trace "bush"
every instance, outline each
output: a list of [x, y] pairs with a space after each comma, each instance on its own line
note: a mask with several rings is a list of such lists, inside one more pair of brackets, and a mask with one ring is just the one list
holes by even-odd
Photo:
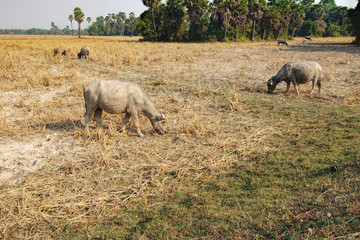
[[304, 22], [303, 23], [300, 28], [298, 32], [298, 35], [301, 36], [316, 35], [317, 31], [317, 28], [315, 24], [312, 20], [308, 20]]
[[341, 27], [337, 25], [333, 24], [329, 24], [331, 25], [328, 25], [325, 31], [325, 36], [328, 37], [337, 37], [341, 36]]

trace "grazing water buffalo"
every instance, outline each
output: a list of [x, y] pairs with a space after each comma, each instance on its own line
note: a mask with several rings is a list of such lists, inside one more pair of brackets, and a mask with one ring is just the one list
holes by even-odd
[[312, 88], [310, 94], [312, 94], [314, 90], [315, 84], [319, 87], [319, 94], [321, 91], [321, 79], [322, 67], [318, 63], [314, 62], [292, 62], [284, 65], [277, 74], [276, 76], [272, 76], [267, 82], [268, 89], [268, 93], [272, 93], [275, 89], [277, 84], [283, 81], [287, 82], [287, 87], [286, 94], [289, 90], [291, 82], [294, 86], [298, 95], [299, 91], [297, 85], [306, 83], [312, 80]]
[[78, 54], [78, 58], [81, 59], [83, 55], [85, 58], [85, 59], [89, 58], [90, 50], [90, 48], [88, 47], [82, 47], [79, 53]]
[[283, 44], [285, 44], [287, 47], [288, 43], [285, 41], [287, 40], [282, 39], [278, 39], [278, 45]]
[[86, 111], [84, 115], [85, 119], [85, 129], [87, 128], [90, 118], [94, 113], [94, 118], [98, 125], [102, 126], [101, 120], [102, 110], [112, 114], [117, 114], [126, 113], [120, 130], [124, 131], [129, 118], [132, 117], [135, 127], [140, 138], [144, 136], [140, 130], [138, 119], [138, 114], [144, 114], [150, 121], [153, 127], [158, 134], [163, 134], [164, 132], [161, 128], [158, 122], [165, 120], [165, 115], [157, 110], [153, 104], [144, 88], [136, 83], [106, 80], [95, 80], [83, 89]]

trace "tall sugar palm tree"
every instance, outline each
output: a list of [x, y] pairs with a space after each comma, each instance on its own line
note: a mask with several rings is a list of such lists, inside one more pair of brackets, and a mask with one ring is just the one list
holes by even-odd
[[246, 23], [247, 17], [248, 11], [249, 13], [248, 6], [248, 0], [236, 0], [232, 10], [232, 18], [231, 20], [236, 30], [235, 37], [236, 41], [238, 41], [238, 33], [241, 27], [245, 25]]
[[227, 36], [227, 30], [230, 26], [231, 15], [231, 10], [232, 4], [231, 0], [216, 0], [212, 3], [214, 3], [216, 13], [215, 13], [220, 19], [221, 27], [224, 31], [224, 40]]
[[155, 17], [154, 16], [154, 9], [160, 5], [161, 1], [162, 0], [143, 0], [143, 4], [148, 7], [151, 8], [152, 14], [153, 25], [155, 33], [156, 33]]
[[294, 37], [295, 32], [298, 26], [299, 26], [304, 22], [305, 14], [305, 6], [298, 4], [294, 2], [294, 3], [290, 4], [292, 5], [291, 11], [292, 13], [290, 18], [290, 22], [292, 30], [292, 32], [291, 36]]
[[106, 28], [108, 37], [109, 36], [110, 36], [111, 25], [110, 25], [112, 21], [112, 18], [110, 12], [105, 18]]
[[133, 36], [134, 27], [135, 21], [135, 14], [134, 12], [130, 12], [129, 15], [130, 22], [131, 28], [131, 35], [129, 36]]
[[264, 0], [249, 0], [248, 3], [249, 10], [248, 17], [252, 22], [252, 30], [251, 34], [250, 39], [252, 42], [254, 39], [255, 29], [256, 23], [258, 20], [262, 18], [263, 14], [262, 7], [263, 9], [266, 5], [266, 1]]
[[90, 36], [90, 24], [92, 20], [90, 17], [86, 17], [88, 18], [86, 19], [89, 25], [89, 29], [88, 27], [89, 30], [88, 31]]
[[79, 39], [81, 36], [81, 24], [84, 20], [84, 14], [79, 7], [76, 7], [74, 10], [74, 17], [75, 19], [78, 23]]
[[113, 35], [116, 35], [116, 26], [117, 20], [116, 15], [117, 14], [113, 13], [111, 15], [113, 27]]
[[74, 35], [73, 32], [73, 27], [72, 22], [74, 19], [73, 15], [71, 14], [70, 14], [68, 19], [71, 23], [72, 35]]
[[120, 29], [120, 35], [124, 35], [125, 26], [125, 22], [127, 18], [126, 14], [123, 12], [119, 12], [117, 15], [117, 21], [119, 25]]

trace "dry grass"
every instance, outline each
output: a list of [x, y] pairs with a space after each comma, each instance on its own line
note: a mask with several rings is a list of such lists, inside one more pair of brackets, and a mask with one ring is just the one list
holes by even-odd
[[[323, 94], [309, 97], [310, 85], [300, 87], [301, 96], [296, 96], [293, 88], [288, 95], [281, 94], [275, 97], [279, 104], [286, 99], [348, 106], [353, 109], [359, 109], [360, 95], [360, 75], [359, 48], [341, 44], [352, 42], [350, 38], [333, 38], [315, 39], [312, 43], [302, 44], [302, 39], [290, 40], [288, 48], [271, 42], [244, 43], [144, 43], [135, 38], [101, 37], [84, 37], [80, 39], [70, 37], [0, 36], [0, 145], [0, 179], [2, 183], [0, 191], [0, 238], [57, 238], [68, 231], [78, 230], [92, 238], [98, 222], [106, 222], [125, 213], [124, 209], [140, 202], [148, 204], [146, 210], [158, 205], [157, 197], [170, 195], [184, 188], [183, 182], [206, 182], [220, 175], [226, 175], [234, 166], [251, 170], [256, 164], [250, 157], [277, 150], [277, 146], [272, 143], [273, 138], [285, 134], [283, 120], [273, 121], [256, 104], [256, 98], [262, 98], [265, 103], [273, 100], [266, 94], [265, 81], [287, 62], [311, 60], [318, 61], [324, 70]], [[158, 109], [166, 113], [168, 119], [164, 127], [168, 133], [162, 136], [156, 135], [147, 119], [141, 116], [140, 126], [145, 134], [145, 139], [138, 138], [131, 125], [125, 133], [118, 133], [117, 128], [121, 123], [123, 116], [104, 114], [104, 122], [108, 129], [92, 129], [86, 134], [83, 129], [83, 118], [84, 108], [82, 88], [95, 79], [115, 79], [138, 82], [146, 88]], [[77, 60], [76, 54], [82, 46], [90, 46], [90, 60]], [[70, 55], [53, 57], [53, 50], [57, 47], [70, 50]], [[216, 187], [226, 188], [228, 184], [221, 182]], [[285, 85], [281, 85], [279, 90], [285, 90]]]

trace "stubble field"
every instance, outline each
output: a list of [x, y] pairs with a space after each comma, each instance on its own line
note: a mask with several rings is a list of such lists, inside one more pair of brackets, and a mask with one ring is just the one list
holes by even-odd
[[[0, 36], [0, 238], [119, 239], [260, 239], [353, 239], [360, 236], [360, 63], [359, 58], [360, 48], [350, 45], [352, 38], [322, 38], [303, 44], [301, 39], [289, 40], [289, 46], [279, 46], [274, 42], [234, 43], [155, 43], [139, 42], [138, 38], [41, 36]], [[118, 131], [123, 115], [103, 114], [105, 129], [95, 128], [95, 123], [91, 122], [90, 134], [85, 133], [83, 115], [85, 111], [82, 89], [95, 79], [131, 81], [139, 83], [145, 87], [157, 109], [166, 114], [165, 135], [157, 135], [146, 117], [140, 116], [140, 127], [146, 138], [139, 138], [131, 124], [124, 133]], [[300, 86], [300, 95], [296, 95], [292, 85], [288, 94], [283, 94], [286, 84], [279, 84], [275, 94], [267, 95], [266, 81], [286, 63], [293, 61], [317, 61], [323, 68], [322, 94], [315, 93], [310, 96], [310, 84]], [[76, 54], [83, 45], [91, 47], [90, 60], [78, 60]], [[71, 51], [68, 56], [53, 56], [53, 48]]]

